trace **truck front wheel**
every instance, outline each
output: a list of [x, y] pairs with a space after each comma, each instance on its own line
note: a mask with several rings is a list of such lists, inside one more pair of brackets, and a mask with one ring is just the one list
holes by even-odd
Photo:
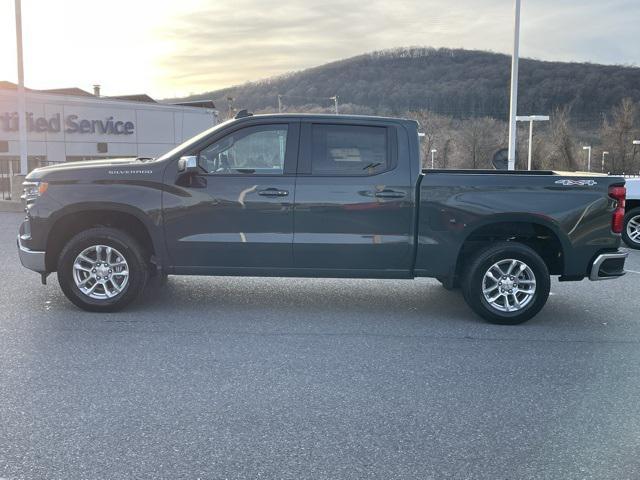
[[491, 323], [506, 325], [520, 324], [535, 316], [542, 308], [548, 299], [550, 287], [550, 277], [548, 269], [542, 258], [531, 247], [515, 242], [502, 242], [482, 250], [475, 255], [466, 271], [462, 287], [464, 297], [469, 306], [479, 315]]
[[119, 230], [106, 227], [97, 227], [82, 232], [76, 235], [66, 244], [59, 257], [57, 269], [59, 283], [63, 292], [70, 301], [84, 310], [96, 312], [111, 312], [120, 310], [137, 298], [144, 288], [148, 275], [148, 266], [142, 249], [134, 238]]

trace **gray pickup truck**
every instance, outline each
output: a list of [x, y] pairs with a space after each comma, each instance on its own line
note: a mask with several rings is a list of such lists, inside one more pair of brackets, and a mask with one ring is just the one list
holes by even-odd
[[563, 281], [614, 279], [624, 274], [625, 253], [618, 250], [623, 226], [625, 193], [623, 177], [563, 175], [544, 171], [528, 172], [421, 170], [418, 124], [410, 120], [377, 117], [318, 115], [253, 115], [244, 113], [197, 136], [157, 159], [122, 159], [69, 163], [33, 170], [25, 181], [24, 194], [27, 216], [19, 231], [18, 250], [23, 265], [42, 274], [43, 283], [50, 272], [56, 272], [63, 292], [75, 305], [90, 311], [116, 311], [140, 296], [150, 276], [183, 275], [220, 275], [405, 279], [434, 276], [448, 289], [460, 288], [469, 306], [487, 321], [515, 325], [536, 315], [548, 299], [551, 274]]

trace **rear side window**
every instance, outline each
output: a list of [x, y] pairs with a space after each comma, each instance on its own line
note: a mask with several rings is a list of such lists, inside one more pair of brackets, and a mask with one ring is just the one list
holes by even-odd
[[330, 175], [371, 175], [387, 170], [389, 166], [388, 151], [387, 128], [379, 127], [344, 125], [328, 125], [314, 124], [312, 128], [312, 174]]

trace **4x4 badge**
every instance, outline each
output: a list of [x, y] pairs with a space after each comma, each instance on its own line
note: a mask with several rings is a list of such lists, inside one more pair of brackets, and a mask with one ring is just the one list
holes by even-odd
[[593, 180], [578, 180], [565, 179], [561, 180], [558, 180], [554, 183], [559, 184], [566, 186], [593, 186], [597, 185], [597, 182]]

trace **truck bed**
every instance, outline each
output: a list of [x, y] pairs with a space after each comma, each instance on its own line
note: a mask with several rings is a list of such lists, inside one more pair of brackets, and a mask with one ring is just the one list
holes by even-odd
[[481, 170], [424, 170], [418, 185], [419, 190], [417, 270], [435, 276], [447, 276], [447, 272], [456, 262], [457, 255], [472, 234], [486, 238], [498, 238], [501, 230], [515, 232], [524, 229], [541, 238], [551, 238], [562, 247], [561, 266], [558, 270], [568, 277], [586, 276], [586, 268], [595, 253], [593, 246], [597, 245], [602, 250], [616, 250], [620, 242], [619, 236], [611, 234], [611, 217], [616, 204], [609, 196], [609, 187], [624, 184], [624, 178], [599, 174], [576, 172]]

